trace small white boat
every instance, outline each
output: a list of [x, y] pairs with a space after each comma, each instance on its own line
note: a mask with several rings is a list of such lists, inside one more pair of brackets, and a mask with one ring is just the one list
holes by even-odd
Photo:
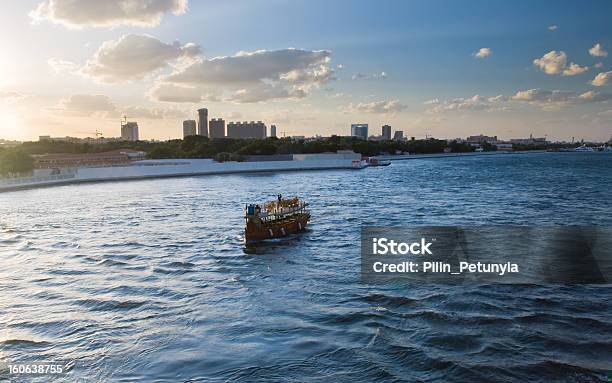
[[573, 150], [575, 152], [594, 152], [594, 149], [591, 147], [586, 146], [586, 144], [581, 145], [583, 146], [578, 147]]
[[366, 157], [365, 161], [366, 165], [371, 167], [376, 166], [389, 166], [391, 163], [391, 161], [387, 160], [381, 160], [375, 157]]

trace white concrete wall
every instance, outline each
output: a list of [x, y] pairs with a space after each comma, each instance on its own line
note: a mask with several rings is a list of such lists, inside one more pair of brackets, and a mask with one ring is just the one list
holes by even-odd
[[323, 160], [340, 160], [338, 159], [347, 160], [361, 160], [361, 154], [352, 152], [347, 152], [343, 153], [328, 153], [306, 154], [294, 154], [293, 157], [294, 161], [300, 161]]
[[[95, 168], [79, 168], [76, 179], [81, 180], [132, 178], [163, 176], [196, 175], [247, 172], [278, 171], [339, 168], [353, 168], [351, 160], [336, 159], [332, 160], [321, 159], [317, 160], [313, 159], [308, 161], [276, 161], [254, 162], [228, 162], [218, 163], [208, 159], [188, 160], [142, 161], [136, 162], [131, 166]], [[163, 163], [171, 163], [166, 165]]]
[[138, 161], [129, 166], [99, 167], [83, 167], [75, 169], [75, 174], [64, 174], [57, 176], [34, 177], [9, 180], [0, 180], [0, 191], [48, 185], [98, 181], [109, 181], [116, 180], [197, 175], [235, 173], [247, 173], [273, 171], [319, 170], [330, 169], [353, 169], [362, 167], [361, 163], [355, 165], [351, 159], [336, 159], [318, 159], [312, 158], [306, 161], [275, 161], [253, 162], [227, 162], [219, 163], [209, 159], [188, 159], [150, 160]]

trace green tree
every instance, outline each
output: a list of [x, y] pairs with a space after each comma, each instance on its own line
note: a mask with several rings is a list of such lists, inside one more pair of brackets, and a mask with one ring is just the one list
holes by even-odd
[[181, 143], [181, 149], [185, 152], [189, 152], [193, 151], [196, 147], [197, 146], [201, 144], [208, 143], [209, 141], [210, 140], [206, 137], [197, 135], [192, 135], [184, 138]]
[[470, 152], [474, 151], [474, 148], [470, 145], [466, 143], [462, 143], [458, 142], [454, 140], [448, 144], [450, 148], [453, 153]]
[[27, 173], [32, 171], [34, 167], [34, 162], [33, 158], [29, 155], [20, 150], [7, 150], [0, 153], [0, 174], [5, 175], [11, 173]]

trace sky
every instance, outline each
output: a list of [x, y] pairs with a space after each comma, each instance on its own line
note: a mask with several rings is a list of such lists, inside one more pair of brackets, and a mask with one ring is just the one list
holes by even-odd
[[5, 0], [0, 15], [0, 139], [37, 140], [39, 135], [89, 137], [100, 131], [105, 137], [119, 136], [121, 116], [139, 123], [141, 139], [166, 139], [182, 137], [182, 120], [195, 118], [196, 108], [207, 107], [211, 118], [220, 117], [228, 121], [260, 120], [277, 126], [279, 135], [349, 135], [351, 123], [369, 123], [371, 134], [379, 134], [384, 123], [410, 137], [454, 138], [477, 134], [495, 135], [504, 139], [535, 136], [558, 140], [608, 140], [612, 133], [612, 1], [514, 1], [294, 0]]

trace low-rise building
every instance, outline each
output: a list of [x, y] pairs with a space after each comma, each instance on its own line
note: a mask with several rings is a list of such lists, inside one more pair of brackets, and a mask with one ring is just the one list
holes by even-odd
[[226, 127], [225, 122], [225, 120], [221, 118], [214, 118], [209, 121], [209, 136], [211, 139], [220, 138], [224, 138], [226, 133], [225, 132]]
[[498, 140], [497, 136], [488, 136], [480, 134], [481, 135], [476, 135], [467, 137], [466, 142], [470, 144], [479, 144], [486, 143], [495, 144]]
[[231, 122], [227, 124], [227, 138], [237, 138], [241, 139], [248, 138], [259, 138], [261, 139], [266, 138], [266, 125], [261, 121], [254, 122], [256, 121], [246, 122]]
[[533, 145], [543, 145], [548, 143], [546, 137], [534, 137], [531, 134], [529, 138], [524, 138], [512, 139], [511, 138], [510, 143], [514, 144]]
[[184, 121], [183, 122], [183, 138], [187, 137], [188, 136], [192, 136], [197, 135], [197, 125], [195, 120], [186, 120]]
[[96, 167], [117, 166], [126, 165], [135, 160], [140, 160], [145, 158], [146, 152], [128, 149], [119, 149], [119, 150], [97, 153], [58, 153], [38, 155], [33, 155], [34, 161], [34, 168], [39, 169], [68, 168], [79, 167]]

